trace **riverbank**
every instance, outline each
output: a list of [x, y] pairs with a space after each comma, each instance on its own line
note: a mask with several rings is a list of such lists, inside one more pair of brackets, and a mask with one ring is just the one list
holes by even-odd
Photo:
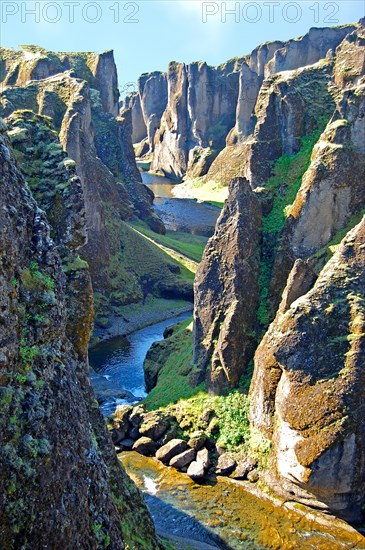
[[181, 199], [195, 199], [199, 202], [207, 203], [222, 207], [228, 195], [228, 188], [212, 181], [206, 181], [202, 178], [198, 178], [194, 179], [187, 179], [180, 184], [175, 186], [172, 190], [174, 197]]
[[110, 319], [110, 326], [106, 328], [96, 328], [90, 342], [89, 349], [91, 349], [100, 342], [108, 340], [117, 336], [127, 336], [136, 331], [177, 316], [183, 313], [188, 312], [193, 310], [193, 304], [183, 300], [169, 300], [161, 298], [150, 297], [143, 303], [132, 304], [124, 307], [123, 316], [112, 316]]
[[[185, 474], [163, 465], [157, 459], [141, 456], [134, 452], [123, 452], [118, 455], [131, 478], [147, 496], [147, 505], [152, 495], [154, 506], [150, 508], [154, 520], [158, 523], [159, 530], [176, 536], [187, 534], [188, 518], [195, 522], [199, 522], [200, 528], [208, 530], [213, 548], [217, 536], [224, 543], [217, 548], [225, 548], [224, 544], [233, 549], [298, 548], [305, 550], [316, 548], [330, 548], [334, 550], [353, 548], [365, 549], [365, 538], [349, 524], [333, 516], [297, 503], [288, 501], [253, 483], [235, 480], [219, 476], [214, 480], [199, 484], [195, 483]], [[172, 515], [160, 518], [166, 502], [176, 511], [176, 522]], [[182, 512], [186, 517], [182, 531], [179, 524], [179, 516]], [[200, 539], [193, 523], [191, 527], [192, 538]]]

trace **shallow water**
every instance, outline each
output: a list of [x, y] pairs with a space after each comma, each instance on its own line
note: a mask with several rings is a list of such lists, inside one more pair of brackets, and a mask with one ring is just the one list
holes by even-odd
[[213, 234], [216, 222], [221, 210], [214, 206], [204, 203], [199, 203], [194, 199], [183, 199], [174, 197], [172, 190], [177, 184], [172, 183], [168, 178], [151, 174], [147, 172], [142, 172], [142, 181], [155, 193], [154, 208], [164, 223], [167, 229], [174, 231], [181, 231], [209, 237]]
[[[89, 351], [89, 361], [91, 366], [97, 373], [106, 377], [110, 383], [115, 385], [117, 395], [122, 388], [129, 391], [137, 398], [142, 398], [146, 396], [144, 378], [143, 363], [147, 352], [153, 342], [163, 339], [163, 333], [166, 327], [170, 326], [191, 316], [191, 312], [187, 312], [152, 325], [137, 331], [126, 337], [120, 336], [101, 342]], [[121, 404], [126, 401], [113, 398], [100, 406], [104, 415], [107, 416], [113, 413], [117, 404]], [[93, 376], [91, 380], [93, 384]]]
[[[158, 530], [171, 532], [178, 536], [201, 540], [201, 536], [210, 537], [203, 539], [219, 548], [243, 549], [326, 550], [335, 550], [345, 548], [365, 548], [365, 539], [353, 531], [347, 532], [338, 525], [325, 528], [312, 520], [310, 513], [303, 515], [286, 507], [284, 503], [280, 506], [276, 506], [267, 499], [261, 499], [247, 491], [243, 484], [220, 477], [216, 480], [199, 484], [192, 481], [187, 475], [169, 467], [164, 467], [157, 459], [143, 457], [134, 452], [124, 452], [119, 455], [128, 473], [140, 488], [147, 496], [147, 501]], [[166, 505], [171, 506], [167, 511]]]

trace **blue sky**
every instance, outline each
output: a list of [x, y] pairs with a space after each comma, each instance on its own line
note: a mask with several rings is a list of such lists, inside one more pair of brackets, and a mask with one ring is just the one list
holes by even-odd
[[313, 26], [329, 26], [357, 21], [364, 16], [364, 0], [296, 0], [265, 0], [234, 2], [203, 2], [199, 0], [141, 0], [131, 1], [109, 0], [41, 0], [35, 1], [1, 0], [1, 44], [8, 47], [16, 47], [20, 44], [36, 44], [55, 51], [102, 51], [113, 48], [118, 69], [120, 89], [132, 88], [140, 73], [155, 70], [166, 70], [169, 61], [173, 60], [187, 62], [203, 59], [214, 66], [230, 58], [248, 53], [260, 43], [271, 40], [292, 38], [306, 33]]

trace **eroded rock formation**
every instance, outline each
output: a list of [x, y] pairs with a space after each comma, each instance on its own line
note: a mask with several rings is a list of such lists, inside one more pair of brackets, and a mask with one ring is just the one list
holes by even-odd
[[364, 308], [365, 270], [365, 217], [362, 222], [346, 236], [339, 248], [320, 274], [312, 290], [292, 303], [288, 309], [282, 308], [263, 339], [255, 355], [255, 369], [250, 392], [252, 425], [273, 442], [273, 460], [281, 488], [312, 504], [318, 501], [347, 520], [360, 520], [365, 491], [365, 425], [363, 419], [364, 395], [365, 312]]
[[[139, 532], [147, 548], [158, 548], [153, 526], [139, 492], [131, 482], [118, 462], [89, 383], [86, 344], [90, 334], [92, 314], [92, 296], [87, 265], [83, 265], [83, 281], [80, 288], [77, 279], [78, 265], [65, 267], [64, 258], [82, 246], [85, 237], [82, 210], [69, 211], [80, 198], [80, 182], [74, 173], [67, 176], [67, 165], [61, 148], [57, 151], [55, 138], [49, 143], [64, 162], [55, 174], [54, 188], [50, 182], [49, 192], [57, 193], [64, 172], [65, 201], [59, 211], [61, 230], [56, 225], [51, 229], [44, 213], [38, 206], [16, 165], [3, 125], [0, 136], [1, 201], [0, 248], [0, 294], [1, 312], [0, 335], [0, 393], [1, 407], [0, 434], [1, 438], [0, 511], [1, 544], [3, 548], [41, 549], [45, 547], [82, 548], [94, 549], [108, 547], [117, 550], [140, 543], [135, 538]], [[23, 131], [27, 140], [34, 129], [25, 114], [16, 124], [17, 132]], [[46, 209], [48, 197], [42, 195], [40, 186], [35, 190]], [[43, 119], [43, 126], [43, 137], [51, 131]], [[55, 242], [50, 237], [50, 230], [55, 235]], [[49, 207], [50, 216], [56, 216]]]
[[194, 287], [195, 296], [194, 313], [194, 360], [202, 374], [206, 378], [209, 389], [217, 393], [224, 392], [237, 385], [249, 362], [252, 358], [255, 347], [255, 333], [257, 326], [257, 318], [256, 313], [259, 301], [259, 287], [258, 283], [260, 256], [261, 220], [261, 206], [247, 180], [236, 178], [230, 183], [230, 195], [218, 220], [214, 236], [209, 240], [197, 272]]
[[[234, 180], [214, 237], [209, 242], [195, 285], [195, 364], [205, 372], [209, 390], [218, 393], [226, 390], [231, 369], [237, 369], [233, 385], [237, 386], [239, 376], [247, 371], [247, 341], [260, 343], [256, 351], [250, 393], [252, 434], [259, 440], [273, 443], [266, 477], [275, 490], [300, 501], [326, 509], [350, 521], [361, 521], [364, 503], [365, 431], [363, 419], [364, 310], [365, 242], [364, 147], [365, 139], [364, 90], [365, 29], [361, 21], [324, 60], [311, 59], [312, 65], [267, 76], [260, 89], [255, 107], [257, 116], [254, 132], [239, 144], [239, 138], [231, 147], [245, 152], [243, 166], [233, 163], [233, 173], [249, 175], [253, 199], [240, 201], [235, 188], [240, 178]], [[286, 57], [275, 53], [267, 67], [295, 58], [289, 49]], [[236, 308], [236, 299], [242, 313], [236, 326], [226, 312]], [[214, 378], [215, 367], [226, 376]], [[236, 229], [240, 219], [244, 220], [242, 232]], [[241, 262], [249, 268], [247, 273], [238, 267]]]
[[195, 170], [195, 174], [199, 175], [196, 165], [203, 155], [204, 161], [201, 167], [206, 171], [219, 150], [224, 146], [226, 136], [229, 130], [234, 124], [236, 107], [238, 95], [238, 71], [240, 64], [239, 60], [230, 62], [216, 68], [209, 66], [205, 63], [194, 63], [187, 65], [180, 63], [172, 62], [169, 66], [167, 73], [168, 97], [167, 107], [161, 119], [161, 125], [155, 136], [155, 150], [151, 167], [176, 180], [180, 180], [188, 170]]
[[[150, 292], [156, 295], [173, 294], [177, 296], [191, 294], [186, 285], [171, 269], [171, 263], [163, 257], [161, 252], [128, 227], [124, 222], [137, 217], [146, 221], [155, 232], [164, 232], [164, 225], [152, 209], [153, 195], [143, 183], [136, 165], [131, 139], [132, 123], [129, 111], [115, 117], [111, 97], [115, 80], [112, 55], [80, 54], [56, 54], [34, 47], [19, 51], [1, 48], [3, 86], [0, 100], [2, 116], [20, 120], [24, 109], [34, 114], [33, 125], [49, 124], [52, 131], [57, 134], [61, 147], [75, 163], [76, 173], [80, 179], [84, 200], [84, 207], [88, 231], [88, 241], [80, 251], [81, 257], [88, 262], [96, 296], [97, 322], [104, 326], [112, 314], [120, 315], [120, 309], [127, 303], [142, 301]], [[42, 145], [42, 141], [37, 145], [40, 173], [32, 166], [26, 180], [39, 181], [43, 193], [52, 203], [52, 198], [47, 188], [46, 170], [51, 171], [50, 164], [41, 167]], [[22, 130], [17, 134], [14, 127], [12, 138], [17, 149], [24, 150], [27, 142], [22, 143]], [[138, 260], [138, 254], [131, 254], [132, 248], [143, 252], [144, 258], [148, 257], [150, 263]], [[19, 155], [19, 163], [32, 163], [32, 155]], [[150, 272], [154, 265], [160, 266], [153, 277]], [[49, 117], [48, 121], [36, 120], [37, 116]], [[46, 163], [52, 158], [50, 151]], [[27, 115], [29, 125], [32, 117]]]

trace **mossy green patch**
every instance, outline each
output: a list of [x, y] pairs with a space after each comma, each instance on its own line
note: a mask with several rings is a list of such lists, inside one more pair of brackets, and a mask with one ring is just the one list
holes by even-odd
[[261, 259], [259, 280], [260, 288], [260, 304], [258, 310], [258, 320], [262, 326], [266, 327], [273, 317], [273, 311], [268, 311], [267, 301], [271, 276], [275, 254], [280, 236], [285, 225], [287, 215], [290, 210], [290, 206], [294, 201], [302, 182], [302, 178], [309, 166], [313, 148], [325, 127], [328, 121], [322, 118], [318, 123], [318, 128], [310, 135], [302, 138], [300, 150], [296, 154], [291, 156], [285, 155], [279, 158], [275, 164], [273, 176], [269, 179], [265, 186], [272, 194], [272, 207], [269, 213], [263, 217]]
[[180, 399], [186, 399], [205, 389], [203, 384], [193, 388], [189, 383], [189, 376], [193, 369], [192, 332], [192, 321], [189, 319], [179, 325], [178, 329], [174, 333], [168, 340], [168, 344], [161, 355], [160, 359], [162, 367], [159, 372], [157, 384], [148, 395], [144, 402], [149, 409], [154, 409], [174, 403]]

